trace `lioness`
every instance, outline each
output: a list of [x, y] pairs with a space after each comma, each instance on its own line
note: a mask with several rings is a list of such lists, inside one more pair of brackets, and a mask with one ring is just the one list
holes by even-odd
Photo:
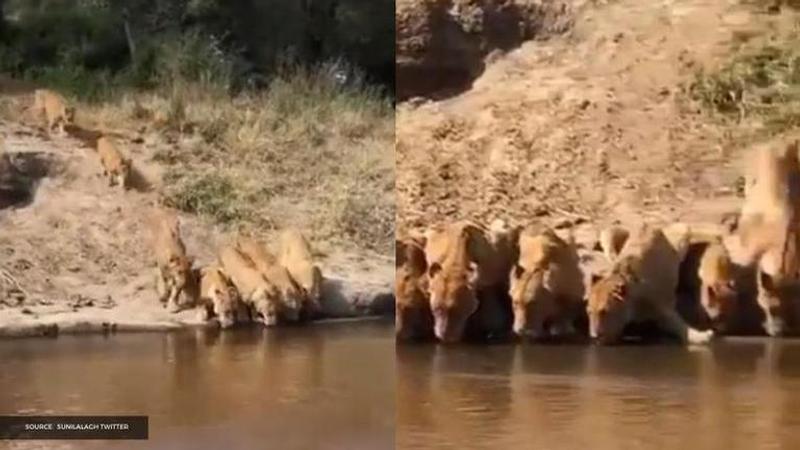
[[746, 255], [744, 259], [746, 263], [755, 262], [758, 291], [757, 302], [765, 314], [764, 328], [770, 336], [782, 335], [791, 329], [797, 330], [800, 325], [800, 306], [796, 300], [800, 291], [800, 265], [798, 251], [800, 235], [800, 164], [798, 160], [798, 141], [794, 141], [778, 152], [766, 145], [757, 149], [755, 155], [754, 173], [749, 181], [737, 228], [739, 250]]
[[424, 250], [424, 240], [408, 237], [403, 239], [396, 240], [396, 259], [395, 308], [396, 314], [395, 321], [397, 338], [403, 340], [428, 338], [433, 336], [433, 320], [428, 295], [428, 285], [426, 275], [427, 267]]
[[551, 229], [546, 229], [542, 232], [536, 234], [525, 231], [519, 236], [519, 260], [511, 270], [510, 283], [510, 293], [514, 314], [513, 332], [519, 336], [526, 336], [537, 338], [550, 334], [555, 335], [567, 335], [575, 332], [573, 322], [581, 311], [585, 292], [577, 251], [572, 241], [568, 242], [562, 239]]
[[323, 278], [321, 270], [314, 262], [310, 246], [304, 236], [297, 229], [285, 229], [279, 237], [278, 263], [288, 271], [294, 281], [304, 290], [306, 298], [304, 306], [310, 313], [315, 313], [321, 310], [321, 293]]
[[[177, 312], [185, 306], [192, 306], [196, 303], [198, 284], [192, 269], [193, 260], [187, 256], [184, 244], [180, 236], [179, 223], [176, 215], [160, 213], [154, 217], [154, 230], [153, 249], [157, 265], [157, 278], [156, 287], [159, 299], [171, 312]], [[178, 299], [182, 293], [189, 299], [179, 303]]]
[[510, 331], [512, 318], [511, 303], [508, 297], [508, 273], [516, 257], [515, 238], [518, 229], [508, 229], [501, 223], [495, 223], [489, 231], [470, 222], [460, 222], [446, 226], [430, 228], [426, 234], [425, 252], [428, 269], [430, 303], [434, 321], [434, 332], [437, 338], [444, 342], [457, 342], [467, 334], [482, 338]]
[[282, 303], [281, 315], [284, 320], [293, 321], [299, 320], [301, 308], [304, 306], [305, 294], [291, 276], [287, 269], [279, 264], [276, 257], [267, 251], [262, 243], [252, 238], [239, 236], [235, 244], [240, 253], [249, 258], [257, 270], [273, 285], [278, 289]]
[[219, 259], [226, 274], [227, 273], [239, 292], [242, 299], [256, 314], [260, 314], [265, 326], [273, 326], [278, 324], [280, 308], [280, 296], [278, 290], [260, 273], [249, 259], [232, 246], [223, 246], [219, 251]]
[[230, 327], [237, 323], [246, 322], [250, 317], [245, 305], [242, 302], [235, 287], [219, 266], [211, 266], [202, 268], [199, 275], [200, 281], [200, 299], [204, 321], [216, 317], [221, 327], [226, 328]]
[[127, 189], [131, 168], [131, 161], [123, 156], [115, 143], [110, 137], [104, 136], [97, 139], [97, 149], [103, 168], [103, 175], [108, 177], [109, 186], [119, 185], [122, 190]]
[[676, 311], [676, 290], [683, 249], [676, 249], [661, 229], [645, 225], [638, 228], [628, 239], [610, 272], [604, 276], [593, 275], [587, 307], [590, 326], [590, 335], [601, 343], [613, 343], [621, 338], [625, 327], [630, 323], [654, 320], [663, 330], [676, 335], [685, 343], [699, 344], [708, 342], [713, 335], [713, 331], [700, 331], [688, 326]]
[[34, 92], [34, 110], [44, 112], [47, 122], [48, 132], [58, 126], [60, 134], [66, 135], [65, 126], [74, 124], [75, 108], [68, 105], [64, 97], [53, 91], [46, 89], [39, 89]]

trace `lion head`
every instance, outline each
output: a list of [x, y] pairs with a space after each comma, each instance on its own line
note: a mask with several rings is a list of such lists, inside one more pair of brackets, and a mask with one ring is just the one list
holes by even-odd
[[430, 304], [431, 310], [434, 320], [434, 333], [439, 340], [450, 343], [459, 341], [463, 336], [468, 318], [478, 309], [479, 303], [476, 290], [478, 271], [475, 263], [470, 262], [466, 265], [432, 263], [428, 269]]
[[587, 306], [587, 313], [589, 320], [590, 336], [601, 343], [611, 343], [617, 341], [621, 336], [632, 314], [631, 293], [633, 286], [637, 281], [635, 273], [627, 269], [626, 264], [616, 266], [613, 271], [604, 277], [593, 275]]
[[546, 320], [554, 314], [555, 304], [555, 298], [548, 286], [549, 282], [549, 272], [546, 267], [538, 266], [531, 270], [526, 270], [517, 264], [512, 271], [510, 282], [510, 294], [512, 302], [514, 320], [513, 331], [518, 336], [528, 336], [534, 338], [541, 337], [546, 331]]
[[262, 321], [265, 326], [274, 326], [278, 324], [281, 311], [280, 302], [276, 296], [274, 290], [269, 288], [261, 288], [254, 294], [252, 299], [253, 307], [256, 313], [261, 316]]

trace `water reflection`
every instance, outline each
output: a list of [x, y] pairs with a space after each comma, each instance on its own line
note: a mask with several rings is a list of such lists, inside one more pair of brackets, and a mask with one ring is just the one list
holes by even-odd
[[800, 438], [800, 416], [792, 412], [791, 405], [800, 399], [800, 341], [772, 341], [765, 339], [740, 339], [721, 342], [709, 348], [688, 349], [672, 346], [583, 347], [579, 346], [501, 346], [482, 348], [446, 348], [438, 346], [403, 346], [398, 348], [397, 441], [399, 449], [492, 448], [582, 449], [592, 450], [699, 448], [787, 449]]
[[[150, 416], [150, 442], [96, 442], [64, 443], [65, 448], [251, 449], [262, 448], [301, 449], [394, 449], [394, 396], [395, 378], [393, 332], [391, 324], [347, 323], [277, 330], [248, 329], [231, 332], [200, 331], [183, 333], [115, 336], [108, 339], [100, 337], [64, 337], [54, 340], [0, 341], [0, 414], [145, 414]], [[11, 443], [16, 448], [40, 448], [41, 443], [21, 442]]]

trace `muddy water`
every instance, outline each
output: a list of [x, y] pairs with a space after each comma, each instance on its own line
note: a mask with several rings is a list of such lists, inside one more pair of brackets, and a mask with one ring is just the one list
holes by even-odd
[[513, 346], [471, 347], [399, 346], [397, 350], [397, 449], [532, 449], [543, 450], [700, 449], [797, 449], [800, 439], [800, 342], [768, 342], [764, 340], [738, 340], [717, 343], [711, 348], [690, 349], [646, 346], [605, 348], [570, 346]]
[[0, 341], [0, 414], [108, 414], [149, 415], [150, 441], [106, 442], [0, 442], [0, 448], [93, 449], [228, 449], [394, 449], [395, 356], [392, 324], [352, 322], [277, 330], [237, 330], [233, 332], [119, 335], [108, 338], [63, 336], [53, 340]]

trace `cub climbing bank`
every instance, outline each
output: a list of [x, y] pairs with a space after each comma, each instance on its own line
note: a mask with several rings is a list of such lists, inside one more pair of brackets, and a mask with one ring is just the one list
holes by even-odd
[[65, 134], [65, 126], [74, 124], [75, 111], [74, 107], [69, 106], [67, 102], [63, 96], [51, 90], [45, 89], [39, 89], [34, 92], [34, 110], [38, 113], [44, 112], [47, 124], [48, 131], [52, 131], [57, 126], [60, 133]]
[[[156, 282], [156, 287], [159, 299], [171, 312], [176, 312], [185, 307], [192, 306], [196, 303], [198, 295], [198, 282], [192, 269], [193, 262], [191, 258], [187, 256], [185, 247], [180, 236], [179, 223], [177, 215], [161, 211], [152, 214], [153, 240], [152, 245], [157, 267]], [[179, 301], [181, 296], [185, 297], [183, 301]]]
[[109, 185], [112, 186], [117, 185], [123, 190], [127, 188], [131, 170], [131, 161], [123, 156], [114, 140], [106, 136], [102, 136], [97, 141], [97, 150], [103, 169], [103, 175], [108, 177]]

